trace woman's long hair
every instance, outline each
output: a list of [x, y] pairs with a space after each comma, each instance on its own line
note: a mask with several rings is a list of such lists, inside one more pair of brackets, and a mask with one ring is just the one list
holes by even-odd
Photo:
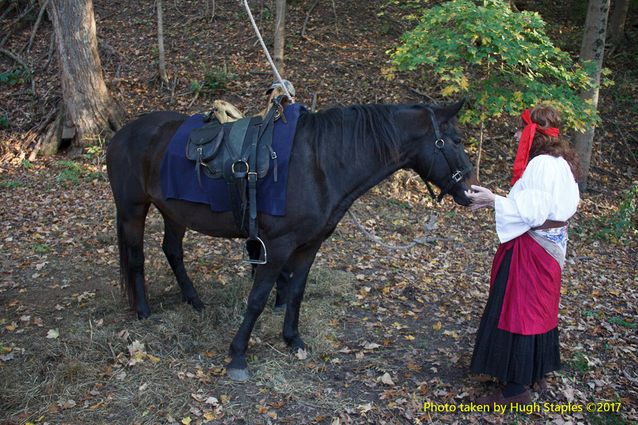
[[[581, 174], [581, 169], [579, 160], [576, 152], [569, 142], [561, 137], [552, 137], [536, 132], [530, 149], [529, 160], [539, 155], [549, 155], [555, 157], [561, 157], [565, 159], [569, 165], [576, 181], [579, 181]], [[561, 121], [559, 111], [550, 106], [541, 104], [532, 109], [531, 114], [531, 119], [541, 128], [555, 127], [560, 129]]]

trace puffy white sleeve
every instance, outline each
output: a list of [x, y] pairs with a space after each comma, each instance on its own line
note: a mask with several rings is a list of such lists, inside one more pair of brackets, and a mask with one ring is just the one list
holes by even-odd
[[569, 165], [563, 158], [558, 158], [547, 155], [539, 155], [531, 160], [521, 178], [515, 183], [507, 197], [497, 195], [495, 201], [495, 210], [496, 230], [501, 243], [506, 242], [549, 220], [566, 221], [575, 213], [580, 199], [578, 187], [571, 172]]

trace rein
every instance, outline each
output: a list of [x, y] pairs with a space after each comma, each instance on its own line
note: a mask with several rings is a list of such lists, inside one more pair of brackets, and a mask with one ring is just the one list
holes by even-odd
[[[426, 179], [424, 179], [431, 197], [440, 203], [444, 196], [450, 192], [454, 186], [460, 182], [468, 172], [471, 172], [471, 168], [466, 168], [462, 170], [457, 169], [452, 172], [446, 185], [442, 187], [438, 197], [436, 195], [429, 181], [429, 177], [434, 163], [434, 155], [433, 155]], [[441, 136], [440, 129], [433, 110], [430, 106], [424, 106], [429, 111], [432, 125], [436, 138], [434, 145], [438, 152], [442, 153], [444, 157], [449, 169], [452, 170], [451, 164], [445, 149], [444, 149], [446, 142]]]

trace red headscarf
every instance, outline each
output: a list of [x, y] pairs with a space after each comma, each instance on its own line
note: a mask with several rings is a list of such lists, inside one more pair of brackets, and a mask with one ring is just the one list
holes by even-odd
[[525, 109], [521, 115], [521, 117], [525, 124], [520, 137], [517, 153], [513, 165], [513, 176], [511, 181], [511, 185], [514, 185], [517, 180], [521, 177], [529, 161], [529, 154], [534, 137], [536, 131], [551, 137], [558, 137], [559, 133], [559, 129], [554, 127], [543, 128], [539, 127], [537, 123], [533, 122], [531, 118], [531, 113], [530, 109]]

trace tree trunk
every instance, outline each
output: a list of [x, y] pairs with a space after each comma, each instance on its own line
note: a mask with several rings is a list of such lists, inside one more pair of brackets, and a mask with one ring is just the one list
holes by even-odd
[[163, 0], [156, 0], [157, 14], [158, 43], [159, 65], [159, 74], [160, 78], [164, 84], [168, 85], [168, 78], [166, 70], [165, 52], [164, 43], [164, 37], [163, 14]]
[[629, 8], [629, 0], [615, 0], [613, 9], [609, 21], [609, 38], [612, 44], [617, 45], [621, 45], [626, 41], [625, 28], [625, 24]]
[[[588, 9], [580, 55], [581, 62], [591, 61], [594, 65], [594, 69], [591, 79], [594, 87], [580, 94], [583, 101], [591, 102], [594, 108], [597, 108], [602, 65], [604, 56], [605, 38], [610, 2], [610, 0], [589, 0]], [[577, 133], [575, 140], [575, 147], [580, 159], [583, 173], [583, 175], [579, 184], [582, 191], [587, 191], [587, 179], [590, 167], [594, 133], [596, 128], [590, 127], [583, 133]]]
[[286, 0], [276, 0], [276, 5], [274, 35], [274, 53], [273, 57], [275, 65], [282, 76], [284, 75], [284, 57], [285, 35]]
[[117, 130], [122, 124], [124, 117], [123, 111], [111, 97], [104, 81], [101, 62], [99, 57], [92, 0], [56, 0], [50, 2], [48, 8], [49, 16], [53, 24], [60, 67], [60, 75], [64, 104], [61, 112], [64, 118], [62, 133], [55, 131], [49, 133], [66, 140], [71, 140], [71, 145], [78, 149], [85, 146], [89, 141], [98, 137], [106, 137], [109, 131]]

